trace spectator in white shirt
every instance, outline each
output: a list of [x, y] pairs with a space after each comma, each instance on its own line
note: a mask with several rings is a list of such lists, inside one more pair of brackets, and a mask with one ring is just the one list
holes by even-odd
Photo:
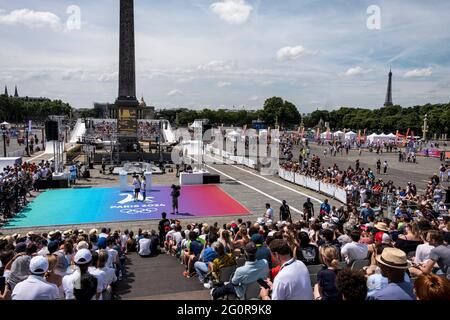
[[12, 295], [12, 300], [54, 300], [58, 299], [59, 293], [57, 286], [53, 284], [49, 283], [45, 280], [44, 276], [47, 271], [49, 266], [47, 258], [40, 256], [36, 256], [31, 259], [30, 264], [30, 274], [27, 279], [17, 284], [14, 288]]
[[341, 250], [341, 255], [348, 265], [350, 265], [356, 260], [360, 260], [368, 258], [368, 248], [367, 244], [357, 242], [360, 240], [360, 232], [357, 230], [353, 230], [350, 235], [352, 242], [344, 245]]
[[[71, 275], [67, 275], [63, 278], [62, 283], [66, 300], [71, 300], [75, 299], [74, 290], [79, 290], [83, 289], [81, 285], [81, 279], [89, 273], [88, 269], [92, 261], [92, 256], [91, 252], [87, 249], [80, 249], [76, 254], [74, 258], [76, 269]], [[98, 275], [93, 275], [97, 280], [97, 288], [95, 298], [97, 300], [102, 300], [102, 293], [104, 286], [104, 278]]]
[[266, 211], [264, 217], [267, 220], [265, 221], [270, 220], [274, 221], [273, 220], [274, 212], [269, 203], [266, 203], [265, 208], [266, 206]]
[[[287, 241], [283, 239], [275, 239], [270, 244], [270, 249], [272, 253], [272, 260], [274, 264], [281, 266], [279, 273], [276, 276], [272, 286], [272, 300], [313, 300], [313, 295], [309, 272], [304, 263], [296, 259], [291, 256], [291, 249]], [[268, 289], [262, 288], [260, 294], [261, 298], [264, 300], [270, 300]], [[268, 285], [271, 286], [270, 280], [268, 278], [267, 281]]]
[[435, 247], [429, 244], [430, 240], [430, 234], [431, 233], [427, 232], [424, 243], [417, 246], [414, 261], [414, 263], [418, 264], [422, 264], [426, 262], [429, 259], [431, 250]]
[[149, 235], [147, 231], [146, 230], [143, 234], [143, 238], [140, 239], [138, 243], [138, 252], [141, 257], [149, 257], [151, 254], [150, 248], [151, 244], [151, 240], [149, 239]]

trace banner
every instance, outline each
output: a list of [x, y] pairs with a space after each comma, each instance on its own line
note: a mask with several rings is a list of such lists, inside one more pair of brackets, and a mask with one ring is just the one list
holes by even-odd
[[341, 202], [345, 204], [347, 204], [347, 194], [345, 190], [343, 188], [337, 187], [335, 191], [335, 193], [334, 197]]
[[331, 197], [334, 197], [335, 195], [336, 186], [334, 184], [326, 183], [321, 182], [320, 185], [320, 192], [321, 192]]
[[278, 173], [279, 177], [283, 179], [285, 178], [285, 170], [281, 168], [279, 168]]
[[309, 177], [306, 177], [306, 187], [308, 188], [316, 191], [320, 191], [320, 181]]
[[291, 171], [286, 171], [285, 174], [285, 180], [290, 182], [295, 183], [294, 178], [294, 173]]

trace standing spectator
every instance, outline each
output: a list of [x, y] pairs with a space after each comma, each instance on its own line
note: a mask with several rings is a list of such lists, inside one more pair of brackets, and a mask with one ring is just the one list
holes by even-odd
[[307, 198], [306, 202], [303, 205], [304, 212], [305, 214], [304, 219], [305, 221], [309, 221], [314, 215], [314, 207], [313, 203], [312, 203], [310, 198]]
[[383, 173], [386, 174], [387, 172], [388, 165], [387, 160], [384, 160], [383, 165]]
[[274, 215], [273, 209], [272, 209], [270, 204], [268, 203], [266, 203], [265, 208], [266, 206], [266, 211], [264, 215], [265, 221], [267, 222], [269, 220], [273, 221]]
[[140, 181], [139, 182], [138, 176], [135, 175], [133, 178], [134, 196], [134, 201], [138, 201], [139, 199], [139, 195], [141, 186]]
[[[273, 263], [281, 266], [280, 270], [274, 280], [272, 288], [272, 300], [313, 300], [313, 295], [309, 273], [304, 263], [296, 259], [291, 256], [291, 249], [287, 241], [282, 239], [275, 239], [270, 244], [270, 249], [273, 254]], [[268, 289], [262, 288], [260, 295], [263, 300], [270, 300]]]
[[288, 205], [287, 204], [286, 200], [284, 200], [282, 201], [282, 205], [280, 208], [280, 220], [283, 221], [287, 221], [292, 222], [292, 219], [290, 209]]

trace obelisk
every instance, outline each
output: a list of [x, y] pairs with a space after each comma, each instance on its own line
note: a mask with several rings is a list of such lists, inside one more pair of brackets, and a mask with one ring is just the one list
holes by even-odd
[[133, 151], [135, 146], [138, 146], [137, 121], [137, 108], [140, 104], [136, 98], [135, 50], [134, 17], [134, 0], [120, 0], [120, 28], [119, 71], [119, 93], [115, 103], [116, 115], [118, 123], [118, 141], [120, 145], [120, 151]]
[[386, 97], [385, 101], [384, 106], [385, 107], [393, 106], [392, 91], [392, 74], [393, 76], [391, 69], [388, 76], [389, 77], [388, 81], [388, 85], [387, 90]]

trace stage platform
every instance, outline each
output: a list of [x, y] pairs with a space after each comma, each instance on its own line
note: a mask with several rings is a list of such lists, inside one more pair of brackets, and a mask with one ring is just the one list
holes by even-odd
[[249, 210], [226, 193], [219, 187], [215, 185], [207, 185], [203, 186], [183, 186], [179, 200], [180, 213], [176, 215], [169, 214], [172, 208], [171, 191], [170, 186], [153, 186], [151, 192], [147, 194], [147, 201], [133, 201], [133, 192], [121, 192], [119, 188], [90, 188], [54, 190], [44, 192], [35, 199], [14, 218], [5, 225], [4, 229], [68, 225], [128, 221], [161, 219], [161, 212], [168, 212], [168, 218], [181, 218], [228, 216], [246, 215], [250, 214]]

